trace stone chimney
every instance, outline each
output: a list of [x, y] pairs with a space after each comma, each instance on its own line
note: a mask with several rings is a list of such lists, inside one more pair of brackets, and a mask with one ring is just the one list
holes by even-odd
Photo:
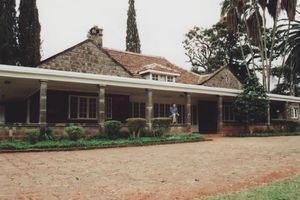
[[103, 44], [103, 29], [98, 28], [98, 26], [96, 26], [92, 27], [89, 31], [87, 36], [88, 38], [88, 39], [92, 40], [99, 48], [102, 48]]

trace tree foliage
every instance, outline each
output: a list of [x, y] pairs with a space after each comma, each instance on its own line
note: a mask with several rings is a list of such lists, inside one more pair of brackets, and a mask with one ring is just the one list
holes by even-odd
[[127, 22], [127, 26], [126, 45], [126, 51], [134, 52], [137, 53], [141, 53], [141, 47], [139, 35], [136, 20], [135, 1], [133, 0], [129, 0], [129, 6]]
[[21, 65], [34, 67], [35, 66], [39, 63], [41, 58], [40, 51], [41, 42], [40, 39], [40, 35], [41, 27], [39, 21], [38, 11], [36, 3], [36, 0], [21, 0], [20, 5], [19, 12], [20, 10], [19, 21], [19, 35], [20, 57], [20, 61]]
[[[277, 47], [279, 49], [280, 53], [284, 55], [283, 63], [278, 73], [279, 79], [278, 84], [273, 92], [276, 92], [280, 94], [297, 95], [297, 87], [300, 82], [300, 20], [295, 20], [288, 23], [284, 23], [278, 26], [278, 35], [284, 39], [279, 40], [279, 43]], [[288, 57], [285, 60], [285, 54]], [[280, 81], [283, 76], [283, 82]], [[288, 21], [287, 19], [283, 21]]]
[[[283, 9], [288, 16], [289, 22], [295, 18], [297, 0], [224, 0], [222, 3], [221, 16], [225, 17], [228, 22], [229, 28], [235, 32], [239, 32], [239, 26], [243, 23], [246, 27], [247, 33], [249, 46], [254, 45], [258, 47], [261, 59], [262, 73], [263, 85], [267, 91], [270, 91], [271, 83], [272, 68], [274, 64], [273, 61], [274, 61], [273, 54], [275, 44], [277, 25], [279, 18], [280, 13]], [[273, 19], [273, 23], [271, 45], [269, 52], [268, 53], [267, 46], [267, 31], [266, 33], [267, 25], [267, 11]], [[252, 50], [251, 52], [253, 59], [253, 66], [255, 66], [254, 57], [254, 53]]]
[[0, 63], [3, 64], [13, 65], [17, 64], [17, 52], [18, 48], [17, 41], [17, 26], [16, 13], [16, 9], [15, 11], [16, 4], [15, 0], [1, 0], [0, 3]]
[[[193, 71], [203, 73], [210, 73], [223, 66], [229, 63], [235, 62], [240, 64], [244, 62], [244, 54], [248, 55], [250, 52], [248, 47], [244, 44], [242, 44], [245, 36], [245, 34], [238, 35], [228, 30], [227, 26], [225, 22], [220, 22], [216, 24], [211, 28], [205, 29], [195, 27], [187, 33], [183, 44], [185, 51], [185, 53], [193, 67]], [[242, 47], [243, 51], [240, 51]]]
[[264, 88], [259, 82], [258, 78], [257, 77], [253, 75], [254, 76], [249, 76], [245, 81], [245, 83], [243, 87], [243, 91], [236, 97], [234, 104], [235, 110], [238, 117], [240, 119], [249, 124], [255, 122], [259, 121], [263, 121], [265, 120], [267, 116], [268, 104], [268, 98], [266, 92]]

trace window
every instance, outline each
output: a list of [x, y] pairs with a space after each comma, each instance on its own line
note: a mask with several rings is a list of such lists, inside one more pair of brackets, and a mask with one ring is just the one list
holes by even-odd
[[75, 96], [70, 96], [69, 103], [69, 118], [72, 119], [97, 119], [97, 98], [95, 97]]
[[132, 105], [132, 117], [135, 118], [145, 118], [145, 103], [133, 102]]
[[298, 119], [299, 117], [299, 107], [291, 107], [291, 119]]
[[159, 75], [155, 74], [152, 74], [152, 80], [158, 81], [159, 79]]
[[185, 105], [177, 105], [179, 115], [177, 119], [178, 120], [178, 124], [184, 124], [186, 123], [185, 118], [186, 114]]
[[170, 115], [170, 106], [172, 105], [168, 104], [154, 104], [154, 116], [155, 118], [160, 117], [169, 117]]
[[[81, 96], [70, 96], [69, 99], [69, 119], [90, 120], [96, 120], [98, 111], [97, 106], [97, 97]], [[105, 102], [105, 114], [106, 119], [112, 119], [112, 97], [106, 97]]]
[[172, 76], [167, 76], [167, 82], [174, 82], [174, 77]]
[[232, 122], [236, 121], [235, 113], [234, 111], [234, 107], [231, 105], [224, 105], [223, 108], [223, 121], [228, 122]]

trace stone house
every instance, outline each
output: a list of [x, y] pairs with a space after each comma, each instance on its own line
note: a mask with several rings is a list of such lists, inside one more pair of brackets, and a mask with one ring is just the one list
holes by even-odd
[[[173, 64], [163, 57], [152, 56], [127, 52], [102, 47], [102, 30], [95, 28], [88, 34], [88, 39], [74, 46], [43, 61], [35, 68], [15, 66], [0, 65], [0, 138], [6, 138], [10, 133], [21, 138], [25, 128], [45, 126], [51, 127], [58, 131], [63, 129], [66, 125], [71, 123], [80, 124], [85, 127], [88, 134], [98, 131], [100, 126], [103, 126], [104, 121], [109, 119], [118, 120], [124, 122], [128, 118], [146, 118], [150, 128], [152, 126], [151, 119], [155, 117], [168, 117], [170, 104], [176, 103], [179, 111], [178, 124], [172, 127], [172, 131], [190, 131], [204, 133], [218, 133], [229, 134], [238, 132], [243, 130], [243, 126], [237, 122], [232, 104], [235, 97], [241, 92], [242, 84], [227, 66], [221, 68], [213, 74], [202, 76], [186, 70]], [[279, 95], [269, 94], [270, 105], [269, 119], [259, 125], [263, 127], [272, 125], [272, 119], [288, 119], [299, 120], [299, 108], [300, 98]]]

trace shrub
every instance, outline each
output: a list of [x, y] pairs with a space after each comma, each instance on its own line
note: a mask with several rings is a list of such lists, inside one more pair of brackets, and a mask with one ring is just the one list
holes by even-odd
[[119, 130], [121, 129], [122, 123], [120, 121], [110, 120], [111, 121], [106, 121], [104, 124], [105, 131], [108, 137], [112, 139], [114, 139], [118, 138], [119, 134]]
[[172, 119], [168, 117], [164, 117], [166, 118], [154, 118], [152, 119], [152, 123], [154, 127], [164, 128], [168, 129], [171, 125], [172, 121]]
[[119, 134], [120, 138], [129, 138], [130, 136], [130, 131], [128, 127], [123, 127], [119, 130]]
[[155, 128], [153, 131], [153, 133], [155, 137], [159, 137], [163, 136], [166, 131], [166, 129], [164, 128]]
[[130, 118], [126, 120], [127, 122], [127, 126], [128, 126], [130, 131], [132, 134], [133, 138], [138, 137], [140, 137], [140, 134], [142, 130], [146, 127], [146, 119], [140, 118]]
[[53, 130], [50, 128], [41, 128], [40, 131], [40, 138], [38, 139], [43, 140], [52, 140], [53, 138], [53, 133], [52, 135]]
[[285, 122], [287, 123], [287, 128], [288, 132], [295, 132], [299, 131], [299, 123], [296, 121], [289, 121]]
[[149, 130], [149, 128], [145, 127], [147, 128], [142, 129], [141, 132], [141, 137], [155, 137], [154, 132]]
[[152, 121], [153, 127], [155, 128], [154, 130], [154, 134], [156, 137], [160, 137], [168, 131], [171, 125], [172, 121], [172, 119], [170, 118], [153, 118]]
[[65, 132], [67, 133], [70, 140], [72, 140], [76, 141], [84, 137], [84, 129], [80, 126], [70, 125], [72, 126], [69, 126], [65, 128]]
[[38, 142], [39, 140], [40, 134], [40, 130], [38, 129], [26, 129], [24, 135], [25, 133], [25, 140], [31, 142], [29, 143], [34, 144]]

